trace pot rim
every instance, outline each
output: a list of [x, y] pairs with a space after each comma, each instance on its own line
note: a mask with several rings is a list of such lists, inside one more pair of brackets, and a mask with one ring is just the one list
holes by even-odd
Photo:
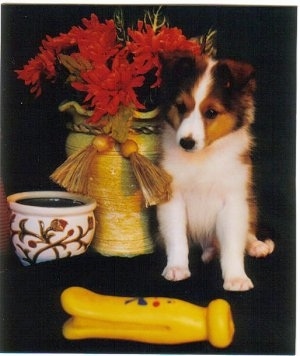
[[[77, 215], [86, 213], [91, 212], [95, 209], [97, 204], [95, 199], [91, 198], [91, 197], [69, 192], [59, 191], [29, 191], [12, 194], [7, 197], [7, 201], [11, 210], [19, 213], [29, 215], [51, 216], [56, 216]], [[83, 205], [68, 207], [44, 207], [29, 205], [22, 203], [18, 203], [18, 200], [25, 199], [29, 199], [31, 198], [63, 198], [73, 200], [77, 200], [83, 203]]]

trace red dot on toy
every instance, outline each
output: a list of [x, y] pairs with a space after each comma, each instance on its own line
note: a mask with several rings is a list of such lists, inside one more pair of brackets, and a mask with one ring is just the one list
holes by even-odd
[[158, 301], [154, 301], [153, 304], [154, 307], [158, 307], [160, 304], [160, 302]]

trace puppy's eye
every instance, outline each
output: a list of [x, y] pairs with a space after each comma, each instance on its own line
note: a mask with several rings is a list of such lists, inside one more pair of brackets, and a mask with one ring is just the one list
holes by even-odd
[[179, 113], [180, 114], [184, 114], [187, 110], [186, 105], [183, 103], [177, 103], [175, 104], [177, 109]]
[[218, 114], [219, 113], [215, 110], [213, 109], [209, 109], [204, 113], [206, 114], [204, 114], [206, 118], [210, 120], [215, 119]]

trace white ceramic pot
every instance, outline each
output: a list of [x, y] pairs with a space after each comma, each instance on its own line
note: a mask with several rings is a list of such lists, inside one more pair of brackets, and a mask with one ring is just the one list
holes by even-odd
[[8, 196], [7, 199], [11, 212], [11, 236], [15, 251], [22, 264], [26, 266], [60, 258], [70, 257], [84, 253], [90, 244], [93, 238], [95, 230], [95, 223], [94, 210], [96, 207], [96, 201], [92, 198], [81, 195], [60, 191], [34, 191], [18, 193]]

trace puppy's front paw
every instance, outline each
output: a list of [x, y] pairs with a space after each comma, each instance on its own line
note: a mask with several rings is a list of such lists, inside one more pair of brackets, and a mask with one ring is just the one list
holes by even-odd
[[254, 286], [251, 280], [246, 276], [242, 277], [238, 277], [230, 278], [224, 280], [223, 288], [226, 290], [231, 291], [247, 291], [253, 288]]
[[190, 277], [191, 275], [190, 271], [188, 267], [180, 266], [166, 266], [166, 267], [163, 272], [162, 275], [164, 278], [170, 281], [178, 281], [186, 279]]
[[259, 258], [261, 257], [265, 257], [273, 252], [275, 246], [274, 242], [270, 239], [268, 239], [264, 241], [257, 240], [250, 243], [249, 244], [247, 247], [247, 251], [250, 256]]

